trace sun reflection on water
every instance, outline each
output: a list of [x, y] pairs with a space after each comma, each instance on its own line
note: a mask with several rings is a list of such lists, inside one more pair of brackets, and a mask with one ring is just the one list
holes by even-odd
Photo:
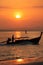
[[21, 63], [22, 61], [23, 63], [23, 59], [17, 59], [17, 62]]
[[24, 63], [24, 59], [17, 59], [16, 62], [16, 64], [23, 64]]
[[20, 38], [21, 37], [21, 33], [19, 32], [15, 32], [16, 37], [15, 35], [16, 38]]
[[35, 60], [38, 58], [23, 58], [25, 59], [21, 58], [23, 59], [20, 58], [18, 59], [16, 59], [15, 64], [23, 64], [21, 65], [25, 64], [35, 62]]

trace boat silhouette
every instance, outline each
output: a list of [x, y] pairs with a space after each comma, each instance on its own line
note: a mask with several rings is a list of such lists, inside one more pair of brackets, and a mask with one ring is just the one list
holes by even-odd
[[41, 40], [42, 33], [42, 31], [40, 35], [40, 36], [36, 38], [30, 39], [30, 43], [31, 42], [34, 44], [39, 44], [40, 38]]
[[39, 44], [40, 38], [41, 40], [42, 34], [43, 32], [41, 32], [40, 36], [32, 39], [23, 39], [15, 40], [14, 42], [10, 42], [10, 38], [8, 43], [8, 40], [7, 42], [8, 46], [10, 44], [32, 44], [36, 45]]

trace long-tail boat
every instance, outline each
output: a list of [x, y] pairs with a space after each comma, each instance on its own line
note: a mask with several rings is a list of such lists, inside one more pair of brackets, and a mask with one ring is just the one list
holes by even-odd
[[[7, 42], [7, 44], [34, 44], [35, 45], [39, 44], [40, 38], [41, 40], [42, 34], [43, 32], [41, 32], [40, 36], [32, 39], [27, 39], [15, 40], [15, 42], [11, 42]], [[10, 41], [10, 39], [8, 40]], [[29, 43], [27, 43], [27, 42], [28, 42]]]

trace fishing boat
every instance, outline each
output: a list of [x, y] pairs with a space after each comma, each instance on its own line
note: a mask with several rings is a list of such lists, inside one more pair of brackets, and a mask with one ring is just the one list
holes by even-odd
[[24, 39], [16, 40], [12, 42], [11, 43], [9, 38], [9, 42], [7, 41], [8, 46], [10, 44], [32, 44], [36, 45], [39, 44], [40, 38], [41, 40], [42, 34], [43, 32], [41, 32], [40, 36], [32, 39]]

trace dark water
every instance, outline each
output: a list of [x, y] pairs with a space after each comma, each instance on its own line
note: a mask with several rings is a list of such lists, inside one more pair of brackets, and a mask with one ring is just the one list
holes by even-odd
[[1, 43], [2, 41], [6, 41], [9, 36], [11, 39], [13, 33], [15, 38], [25, 37], [29, 37], [29, 39], [34, 38], [40, 36], [40, 32], [39, 31], [35, 31], [31, 32], [32, 31], [27, 31], [27, 33], [26, 33], [23, 31], [9, 31], [11, 32], [7, 31], [9, 32], [0, 32], [0, 60], [10, 60], [14, 59], [18, 57], [24, 58], [37, 57], [43, 57], [43, 34], [41, 39], [41, 41], [40, 39], [39, 45], [28, 45], [30, 44], [26, 45], [12, 45], [14, 46], [10, 45], [9, 46], [5, 45], [7, 43], [5, 42], [6, 43]]

